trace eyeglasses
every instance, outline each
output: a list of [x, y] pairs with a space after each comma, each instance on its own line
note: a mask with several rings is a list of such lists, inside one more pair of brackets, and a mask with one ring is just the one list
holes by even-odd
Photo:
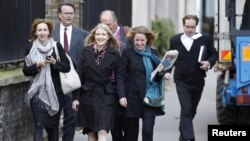
[[195, 29], [196, 27], [197, 26], [192, 26], [184, 25], [185, 28], [191, 29]]
[[66, 13], [61, 13], [65, 15], [70, 15], [71, 16], [75, 14], [71, 12], [64, 12]]

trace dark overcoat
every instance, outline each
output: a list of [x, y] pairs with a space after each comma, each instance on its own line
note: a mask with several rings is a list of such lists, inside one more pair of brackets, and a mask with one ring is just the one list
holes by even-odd
[[[84, 44], [83, 43], [88, 34], [88, 32], [82, 29], [76, 27], [72, 25], [72, 29], [71, 38], [69, 54], [76, 68], [77, 66], [78, 65], [81, 51], [84, 46]], [[58, 23], [55, 27], [54, 33], [54, 37], [56, 41], [60, 42], [60, 23]]]
[[[135, 118], [149, 117], [150, 116], [163, 115], [164, 113], [161, 107], [157, 108], [150, 107], [143, 104], [143, 98], [145, 97], [146, 91], [146, 70], [143, 61], [143, 57], [139, 54], [134, 51], [133, 47], [129, 47], [129, 48], [124, 49], [122, 55], [118, 74], [117, 79], [117, 83], [119, 98], [121, 98], [125, 97], [127, 100], [128, 104], [126, 108], [125, 109], [125, 113], [126, 117]], [[151, 48], [151, 52], [157, 55], [157, 50]], [[152, 62], [154, 69], [158, 66], [152, 61]]]
[[82, 87], [78, 90], [73, 92], [73, 99], [79, 101], [80, 105], [79, 110], [77, 116], [77, 120], [76, 124], [80, 127], [86, 127], [94, 131], [98, 131], [102, 129], [106, 129], [108, 130], [113, 128], [114, 118], [114, 96], [117, 92], [116, 85], [113, 83], [111, 81], [112, 72], [117, 72], [118, 66], [118, 61], [120, 57], [119, 52], [109, 46], [106, 48], [106, 52], [103, 59], [99, 65], [95, 62], [95, 55], [93, 46], [88, 46], [83, 48], [77, 71], [80, 77], [82, 83]]

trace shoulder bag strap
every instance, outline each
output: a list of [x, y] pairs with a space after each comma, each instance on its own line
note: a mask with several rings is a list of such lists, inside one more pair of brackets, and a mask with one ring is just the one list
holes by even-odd
[[54, 41], [53, 44], [54, 50], [55, 48], [55, 53], [57, 58], [55, 59], [58, 61], [60, 61], [60, 57], [57, 46], [57, 42]]

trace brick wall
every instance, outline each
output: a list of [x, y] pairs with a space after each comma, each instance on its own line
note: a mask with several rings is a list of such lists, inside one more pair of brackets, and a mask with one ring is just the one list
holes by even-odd
[[46, 8], [46, 18], [50, 19], [54, 21], [54, 23], [56, 23], [60, 20], [58, 20], [57, 12], [58, 4], [61, 2], [67, 2], [67, 1], [72, 3], [74, 4], [76, 9], [75, 14], [74, 20], [73, 24], [78, 27], [81, 27], [80, 20], [81, 16], [80, 18], [81, 13], [80, 15], [81, 7], [81, 3], [85, 0], [46, 0], [45, 6]]

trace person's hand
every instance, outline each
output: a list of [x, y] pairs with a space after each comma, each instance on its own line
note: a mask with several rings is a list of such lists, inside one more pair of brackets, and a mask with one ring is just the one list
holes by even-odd
[[47, 57], [46, 58], [46, 63], [49, 64], [53, 64], [53, 66], [56, 62], [56, 58], [55, 60], [53, 56], [49, 56]]
[[156, 69], [159, 75], [162, 75], [163, 73], [164, 66], [161, 64], [160, 63]]
[[201, 61], [200, 64], [200, 69], [205, 70], [205, 71], [209, 69], [208, 68], [210, 67], [210, 65], [209, 61]]
[[72, 103], [72, 108], [74, 111], [78, 111], [79, 109], [79, 101], [78, 100], [74, 100]]
[[170, 50], [165, 53], [166, 57], [169, 61], [173, 59], [176, 59], [177, 55], [178, 57], [179, 52], [176, 50]]
[[44, 60], [40, 60], [36, 62], [36, 66], [37, 68], [41, 68], [45, 66], [46, 65], [46, 61]]
[[127, 99], [123, 97], [123, 98], [120, 99], [119, 102], [121, 106], [126, 107], [127, 107]]
[[164, 78], [168, 80], [172, 79], [172, 77], [171, 73], [167, 72], [166, 74], [165, 72]]

